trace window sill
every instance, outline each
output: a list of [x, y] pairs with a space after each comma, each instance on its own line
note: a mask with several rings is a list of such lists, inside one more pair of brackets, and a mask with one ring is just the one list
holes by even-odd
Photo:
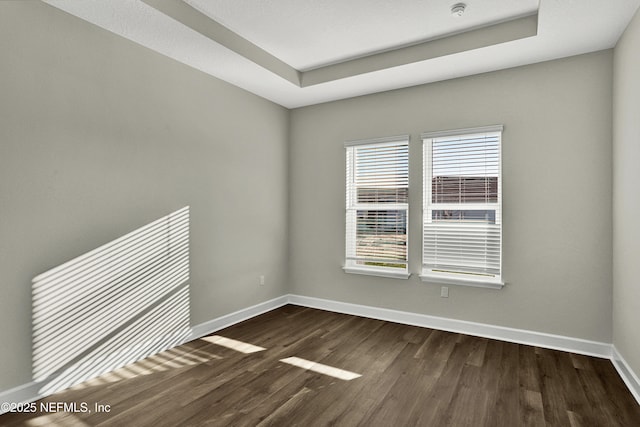
[[412, 273], [404, 272], [397, 272], [377, 269], [369, 268], [343, 267], [344, 273], [367, 275], [381, 277], [399, 279], [408, 279]]
[[499, 278], [472, 279], [453, 277], [449, 275], [427, 274], [421, 274], [420, 277], [423, 282], [437, 283], [441, 284], [465, 286], [486, 288], [493, 289], [500, 289], [504, 287], [505, 283]]

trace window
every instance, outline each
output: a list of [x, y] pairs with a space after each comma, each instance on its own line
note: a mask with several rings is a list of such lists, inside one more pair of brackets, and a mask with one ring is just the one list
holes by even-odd
[[426, 133], [422, 135], [424, 154], [423, 201], [423, 265], [421, 279], [427, 281], [499, 288], [503, 286], [501, 275], [501, 244], [502, 232], [501, 209], [502, 202], [501, 187], [501, 147], [502, 125], [453, 131]]
[[346, 272], [376, 275], [387, 277], [408, 278], [407, 257], [408, 195], [408, 160], [409, 136], [400, 136], [373, 140], [346, 142], [346, 259], [344, 268]]

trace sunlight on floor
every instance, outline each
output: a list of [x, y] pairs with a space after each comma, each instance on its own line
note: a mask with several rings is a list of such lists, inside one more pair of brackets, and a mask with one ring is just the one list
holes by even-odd
[[109, 384], [138, 377], [180, 368], [197, 365], [203, 363], [216, 359], [222, 359], [221, 356], [198, 349], [186, 351], [178, 347], [153, 355], [141, 360], [71, 387], [72, 390], [80, 390], [102, 385]]
[[63, 412], [55, 413], [44, 415], [24, 421], [26, 426], [41, 427], [39, 426], [48, 427], [66, 427], [70, 426], [79, 427], [90, 426], [77, 417], [71, 414]]
[[359, 374], [333, 367], [304, 359], [296, 357], [290, 357], [285, 359], [281, 359], [280, 361], [291, 365], [323, 374], [348, 381], [362, 376]]
[[211, 336], [206, 336], [201, 339], [205, 341], [238, 351], [244, 353], [248, 354], [266, 350], [265, 348], [257, 346], [244, 342], [231, 339], [216, 335]]

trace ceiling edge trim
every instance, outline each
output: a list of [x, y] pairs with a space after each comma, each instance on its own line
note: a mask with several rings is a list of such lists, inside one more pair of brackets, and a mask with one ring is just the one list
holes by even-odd
[[305, 87], [376, 71], [409, 64], [499, 44], [530, 37], [536, 36], [538, 31], [538, 13], [465, 32], [396, 49], [370, 55], [303, 72], [301, 72], [301, 87]]
[[376, 53], [306, 71], [299, 71], [256, 45], [220, 24], [182, 0], [140, 0], [148, 5], [189, 28], [273, 73], [298, 87], [302, 88], [330, 82], [363, 74], [382, 70], [500, 44], [525, 38], [536, 36], [538, 31], [538, 12], [467, 31], [398, 48]]
[[301, 73], [297, 70], [234, 32], [230, 30], [181, 0], [141, 0], [145, 3], [162, 13], [215, 42], [240, 55], [297, 86], [301, 84]]

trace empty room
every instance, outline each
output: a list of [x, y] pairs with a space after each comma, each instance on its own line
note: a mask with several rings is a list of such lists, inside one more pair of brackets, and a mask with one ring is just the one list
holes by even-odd
[[0, 332], [0, 426], [640, 426], [640, 0], [346, 0], [9, 0], [0, 2]]

